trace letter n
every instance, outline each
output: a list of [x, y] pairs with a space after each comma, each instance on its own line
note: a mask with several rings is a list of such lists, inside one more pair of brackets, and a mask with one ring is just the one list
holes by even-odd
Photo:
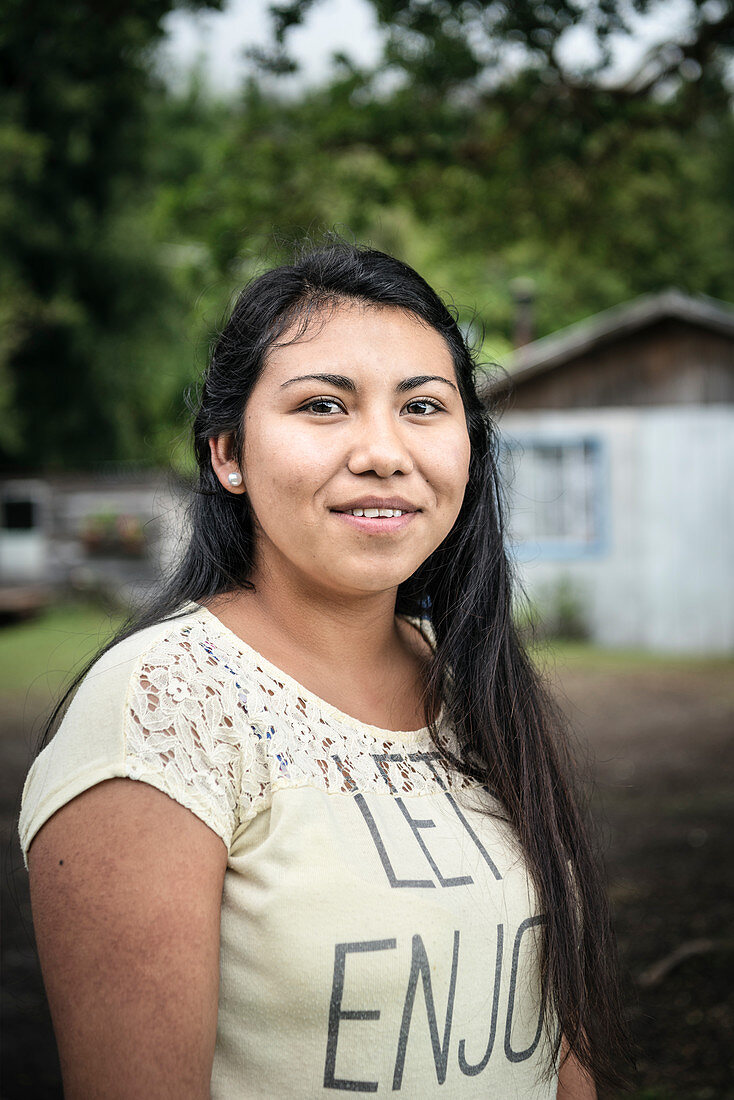
[[439, 1084], [444, 1084], [446, 1077], [458, 964], [460, 934], [457, 929], [454, 933], [453, 957], [443, 1035], [440, 1041], [432, 988], [430, 966], [423, 942], [419, 935], [413, 935], [411, 968], [401, 1024], [393, 1081], [393, 1091], [401, 1089], [409, 1033], [419, 976], [422, 980], [437, 1079]]

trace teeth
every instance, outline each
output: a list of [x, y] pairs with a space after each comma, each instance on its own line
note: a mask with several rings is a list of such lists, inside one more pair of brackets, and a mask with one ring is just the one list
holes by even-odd
[[368, 508], [364, 509], [356, 508], [350, 510], [350, 514], [361, 517], [370, 518], [375, 518], [379, 517], [390, 518], [400, 516], [405, 513], [398, 509], [380, 508]]

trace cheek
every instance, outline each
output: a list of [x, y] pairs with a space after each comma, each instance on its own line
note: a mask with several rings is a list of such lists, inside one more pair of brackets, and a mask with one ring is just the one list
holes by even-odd
[[447, 501], [459, 507], [468, 481], [471, 452], [468, 435], [458, 431], [455, 436], [448, 438], [434, 452], [431, 457], [434, 484], [445, 497]]
[[244, 471], [249, 494], [261, 520], [265, 520], [265, 512], [276, 508], [284, 521], [297, 508], [302, 512], [313, 500], [314, 495], [331, 475], [333, 463], [323, 441], [306, 433], [298, 433], [297, 424], [284, 423], [279, 419], [269, 422], [266, 418], [254, 416], [245, 424]]

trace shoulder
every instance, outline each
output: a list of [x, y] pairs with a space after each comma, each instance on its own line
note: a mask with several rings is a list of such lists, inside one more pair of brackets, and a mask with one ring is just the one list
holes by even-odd
[[51, 744], [71, 726], [80, 722], [95, 725], [98, 740], [100, 724], [120, 722], [132, 687], [140, 679], [141, 671], [148, 662], [160, 663], [165, 660], [175, 665], [178, 654], [184, 654], [188, 648], [187, 634], [196, 616], [191, 611], [183, 615], [153, 625], [138, 631], [110, 646], [89, 668], [74, 691], [62, 722]]
[[121, 681], [133, 674], [140, 662], [150, 654], [154, 653], [161, 647], [179, 645], [185, 641], [187, 630], [194, 618], [194, 612], [188, 612], [184, 615], [169, 619], [137, 631], [110, 646], [93, 664], [80, 683], [78, 691], [93, 692], [98, 689], [104, 691], [116, 681]]
[[80, 684], [53, 739], [33, 762], [24, 787], [19, 827], [24, 853], [37, 829], [55, 811], [78, 794], [107, 779], [122, 777], [148, 782], [194, 811], [226, 841], [235, 826], [237, 736], [230, 716], [237, 711], [230, 694], [237, 691], [216, 660], [212, 664], [198, 610], [189, 612], [142, 630], [113, 645], [95, 662]]

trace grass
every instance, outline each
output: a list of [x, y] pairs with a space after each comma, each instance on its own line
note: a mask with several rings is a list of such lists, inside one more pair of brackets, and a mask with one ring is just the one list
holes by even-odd
[[723, 670], [730, 667], [734, 672], [734, 655], [692, 655], [676, 653], [655, 653], [631, 648], [611, 649], [597, 647], [587, 642], [550, 640], [530, 647], [530, 652], [539, 667], [593, 672], [622, 673], [660, 669], [700, 670]]
[[[111, 635], [120, 620], [92, 605], [61, 604], [26, 622], [0, 627], [0, 699], [23, 698], [34, 705], [45, 705], [55, 697], [72, 672], [81, 667]], [[734, 668], [734, 657], [707, 657], [655, 654], [630, 649], [618, 650], [601, 649], [587, 643], [552, 641], [531, 648], [530, 652], [538, 665], [545, 670], [619, 673], [650, 670], [655, 668], [706, 669]]]
[[34, 706], [43, 707], [51, 703], [72, 673], [83, 666], [112, 634], [120, 621], [97, 607], [89, 605], [58, 605], [27, 621], [0, 627], [0, 700], [22, 699]]

